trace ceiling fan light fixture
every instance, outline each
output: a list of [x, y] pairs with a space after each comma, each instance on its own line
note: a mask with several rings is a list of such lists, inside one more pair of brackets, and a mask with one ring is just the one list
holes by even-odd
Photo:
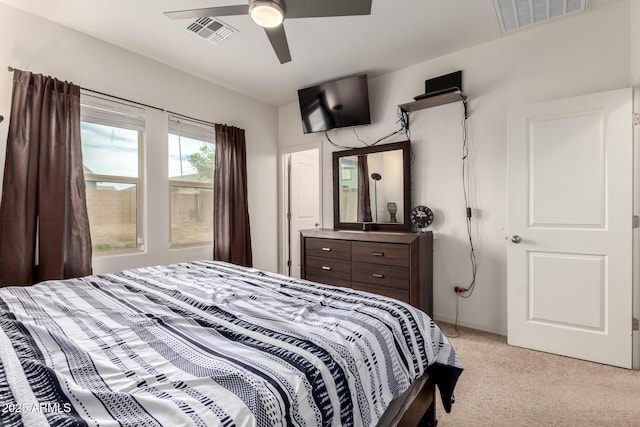
[[279, 2], [271, 0], [254, 0], [249, 7], [249, 12], [251, 17], [255, 23], [262, 27], [271, 28], [279, 26], [284, 21], [284, 12], [283, 8]]

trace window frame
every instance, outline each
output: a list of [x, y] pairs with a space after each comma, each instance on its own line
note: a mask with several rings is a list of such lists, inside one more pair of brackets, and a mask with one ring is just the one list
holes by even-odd
[[[188, 138], [212, 145], [214, 150], [214, 157], [216, 148], [215, 137], [215, 124], [169, 114], [168, 118], [167, 155], [170, 147], [170, 136], [172, 135], [178, 138], [184, 137]], [[212, 199], [213, 201], [215, 164], [215, 156], [212, 168], [212, 178], [211, 183], [205, 183], [197, 181], [189, 181], [182, 179], [172, 179], [167, 172], [169, 197], [168, 200], [169, 224], [169, 248], [174, 249], [191, 248], [195, 247], [212, 246], [214, 238], [213, 227], [213, 217], [211, 218], [212, 226], [211, 240], [185, 243], [173, 243], [173, 229], [172, 188], [176, 187], [180, 188], [203, 189], [212, 191]], [[206, 128], [203, 134], [184, 132], [187, 134], [182, 134], [181, 124], [184, 122], [184, 126], [191, 127]], [[205, 137], [211, 135], [211, 142], [200, 138], [200, 136]], [[172, 120], [179, 122], [177, 130], [172, 124]], [[213, 209], [216, 209], [214, 204]]]
[[[145, 183], [144, 179], [145, 151], [144, 141], [145, 137], [145, 110], [139, 107], [131, 105], [104, 95], [97, 96], [82, 90], [81, 95], [81, 122], [90, 123], [105, 126], [136, 131], [138, 136], [137, 141], [138, 177], [127, 177], [112, 175], [89, 173], [84, 172], [85, 185], [90, 182], [96, 183], [96, 188], [98, 183], [104, 182], [136, 185], [136, 203], [135, 248], [120, 249], [103, 251], [97, 250], [92, 241], [93, 257], [105, 257], [117, 255], [142, 253], [146, 251], [145, 240], [144, 205]], [[96, 107], [101, 111], [97, 114], [93, 114], [90, 119], [86, 120], [87, 116], [86, 111], [83, 111], [83, 107]], [[130, 127], [126, 123], [128, 116], [133, 123]], [[112, 121], [106, 116], [112, 115]]]

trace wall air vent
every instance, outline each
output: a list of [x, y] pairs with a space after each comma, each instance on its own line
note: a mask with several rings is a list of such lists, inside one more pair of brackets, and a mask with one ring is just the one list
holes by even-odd
[[237, 32], [238, 30], [215, 18], [211, 17], [202, 17], [190, 24], [187, 28], [187, 30], [212, 43], [217, 44], [227, 39]]
[[506, 33], [521, 29], [521, 28], [547, 21], [563, 16], [585, 11], [587, 4], [587, 0], [493, 0], [498, 19], [502, 32]]

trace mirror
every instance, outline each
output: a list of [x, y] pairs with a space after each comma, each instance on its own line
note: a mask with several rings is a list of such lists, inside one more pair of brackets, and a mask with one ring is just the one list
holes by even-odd
[[401, 142], [335, 152], [333, 152], [333, 181], [334, 229], [341, 229], [383, 231], [409, 231], [412, 227], [409, 219], [410, 211], [410, 141]]

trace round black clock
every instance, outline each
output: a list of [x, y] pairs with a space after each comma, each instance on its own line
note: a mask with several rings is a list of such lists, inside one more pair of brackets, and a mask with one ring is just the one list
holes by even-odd
[[412, 223], [418, 228], [423, 229], [427, 227], [432, 224], [434, 219], [434, 215], [431, 209], [425, 206], [417, 206], [412, 209], [410, 217]]

